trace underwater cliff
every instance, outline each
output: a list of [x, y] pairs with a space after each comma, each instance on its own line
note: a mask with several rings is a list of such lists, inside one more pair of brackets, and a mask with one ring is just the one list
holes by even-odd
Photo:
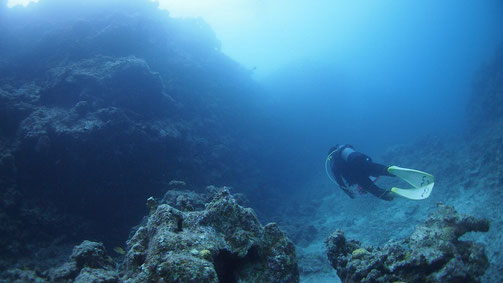
[[[33, 253], [32, 244], [59, 239], [65, 243], [87, 237], [119, 245], [127, 236], [129, 229], [137, 223], [145, 211], [144, 202], [151, 195], [162, 196], [170, 179], [183, 179], [202, 189], [209, 184], [223, 184], [239, 187], [258, 173], [256, 148], [251, 146], [260, 142], [254, 132], [255, 122], [252, 118], [259, 112], [255, 103], [258, 87], [246, 71], [219, 51], [219, 43], [209, 27], [200, 20], [176, 20], [149, 1], [92, 3], [59, 1], [44, 1], [26, 8], [14, 8], [2, 12], [2, 35], [0, 39], [0, 168], [2, 221], [0, 253], [14, 257]], [[240, 156], [247, 156], [247, 162], [241, 162]]]

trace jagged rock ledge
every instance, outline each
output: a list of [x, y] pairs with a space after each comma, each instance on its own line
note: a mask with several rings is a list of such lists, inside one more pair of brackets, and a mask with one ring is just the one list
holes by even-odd
[[462, 235], [468, 232], [486, 232], [490, 229], [488, 219], [477, 219], [471, 216], [459, 215], [454, 208], [443, 204], [438, 204], [438, 210], [429, 217], [423, 225], [419, 225], [408, 239], [396, 242], [390, 242], [381, 248], [363, 247], [358, 241], [346, 239], [343, 231], [339, 230], [330, 235], [326, 242], [328, 250], [328, 257], [331, 264], [343, 282], [479, 282], [489, 265], [484, 246], [473, 242], [458, 240]]

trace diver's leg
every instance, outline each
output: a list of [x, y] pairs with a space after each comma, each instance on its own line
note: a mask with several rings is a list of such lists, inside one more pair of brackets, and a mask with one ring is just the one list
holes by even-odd
[[391, 174], [387, 171], [388, 168], [389, 167], [378, 163], [374, 163], [369, 156], [365, 160], [365, 167], [367, 172], [369, 176], [377, 177], [380, 176], [384, 176], [395, 177], [395, 175]]
[[366, 176], [365, 178], [361, 178], [359, 184], [364, 190], [369, 192], [375, 196], [379, 198], [388, 201], [392, 201], [393, 197], [392, 193], [380, 188], [373, 182], [368, 178]]

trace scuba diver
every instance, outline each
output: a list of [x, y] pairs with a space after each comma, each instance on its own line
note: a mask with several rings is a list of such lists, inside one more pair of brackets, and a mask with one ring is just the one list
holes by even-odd
[[[332, 180], [337, 183], [342, 190], [352, 199], [355, 199], [354, 192], [348, 187], [355, 184], [357, 184], [363, 193], [369, 192], [375, 196], [383, 200], [390, 201], [394, 198], [393, 192], [379, 188], [369, 177], [387, 176], [394, 177], [396, 176], [388, 172], [388, 167], [384, 165], [373, 162], [370, 157], [357, 151], [350, 145], [337, 145], [329, 150], [326, 166], [327, 173]], [[332, 174], [332, 177], [329, 172], [329, 167]]]

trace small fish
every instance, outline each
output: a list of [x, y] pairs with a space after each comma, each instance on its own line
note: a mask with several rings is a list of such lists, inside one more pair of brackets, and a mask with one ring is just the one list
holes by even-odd
[[114, 252], [116, 252], [117, 254], [124, 255], [125, 255], [125, 252], [123, 248], [119, 247], [115, 247], [113, 248]]

